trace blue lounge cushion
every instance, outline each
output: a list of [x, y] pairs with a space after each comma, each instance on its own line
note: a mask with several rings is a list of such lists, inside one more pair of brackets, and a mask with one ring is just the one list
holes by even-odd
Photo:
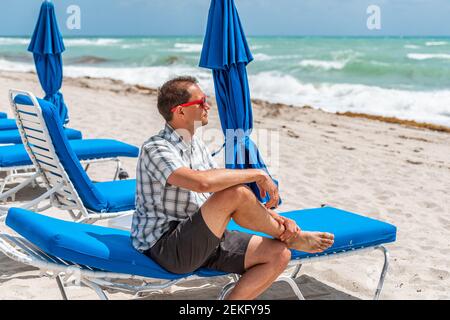
[[[130, 274], [163, 279], [177, 279], [191, 274], [178, 275], [168, 272], [152, 260], [134, 249], [131, 243], [130, 233], [126, 231], [99, 226], [82, 224], [60, 220], [18, 208], [11, 208], [7, 214], [6, 224], [25, 238], [39, 247], [47, 253], [72, 262], [111, 272]], [[282, 215], [292, 218], [305, 230], [316, 230], [333, 232], [335, 236], [335, 244], [328, 252], [356, 249], [395, 241], [396, 233], [396, 227], [392, 225], [345, 211], [330, 207], [288, 212]], [[203, 268], [193, 272], [197, 275], [202, 276], [222, 275], [225, 273]], [[316, 255], [293, 250], [293, 259], [303, 258]], [[231, 222], [227, 229], [236, 230], [243, 230]]]
[[135, 207], [136, 179], [130, 179], [126, 180], [119, 180], [107, 182], [99, 182], [94, 184], [97, 189], [106, 200], [109, 208], [108, 212], [118, 212], [122, 211], [133, 210]]
[[15, 120], [13, 119], [0, 118], [0, 130], [13, 130], [17, 129], [17, 126]]
[[[301, 229], [307, 231], [321, 231], [335, 234], [335, 241], [332, 247], [321, 253], [313, 254], [292, 250], [292, 259], [301, 259], [310, 257], [326, 255], [330, 253], [346, 251], [379, 245], [385, 243], [394, 242], [396, 239], [396, 227], [388, 223], [373, 219], [353, 213], [332, 207], [325, 207], [311, 209], [299, 210], [282, 213], [283, 216], [295, 220]], [[232, 220], [228, 227], [231, 230], [237, 230], [262, 235], [264, 234], [254, 232], [241, 227]]]
[[[104, 139], [87, 139], [83, 140], [71, 140], [69, 143], [79, 160], [83, 160], [100, 159], [112, 157], [137, 157], [139, 152], [137, 147], [116, 140]], [[31, 165], [32, 163], [24, 147], [20, 144], [8, 146], [0, 146], [0, 167], [2, 168], [22, 166], [27, 165]]]
[[[57, 108], [51, 103], [45, 100], [37, 98], [42, 114], [56, 153], [83, 203], [86, 208], [96, 212], [117, 212], [120, 206], [116, 200], [110, 203], [111, 197], [106, 197], [95, 185], [90, 179], [81, 165], [76, 155], [70, 145], [69, 141], [64, 133], [64, 129]], [[33, 105], [31, 99], [25, 95], [18, 95], [14, 98], [15, 104]], [[129, 190], [115, 190], [118, 192], [129, 194]], [[128, 199], [127, 196], [123, 196], [116, 194], [117, 198], [124, 199]], [[128, 202], [124, 204], [128, 208]]]
[[[65, 221], [53, 218], [18, 208], [10, 208], [7, 216], [6, 224], [22, 236], [47, 253], [65, 260], [112, 272], [137, 275], [163, 279], [178, 279], [192, 274], [179, 275], [168, 272], [152, 260], [135, 249], [131, 244], [130, 232], [126, 231], [99, 226]], [[223, 275], [225, 273], [202, 269], [195, 273], [201, 276]]]
[[2, 119], [7, 118], [7, 114], [3, 112], [0, 112], [0, 119]]
[[[22, 144], [22, 142], [20, 134], [18, 130], [14, 129], [15, 130], [0, 130], [0, 144]], [[78, 139], [82, 139], [82, 133], [79, 131], [74, 129], [66, 128], [64, 130], [66, 137], [71, 140]]]

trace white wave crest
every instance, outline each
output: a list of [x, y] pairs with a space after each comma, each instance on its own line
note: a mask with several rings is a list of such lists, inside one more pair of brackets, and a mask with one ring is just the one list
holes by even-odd
[[346, 67], [347, 61], [334, 61], [314, 60], [302, 60], [299, 64], [300, 66], [305, 67], [311, 67], [323, 69], [328, 70], [340, 70]]
[[420, 60], [439, 59], [450, 59], [450, 54], [442, 53], [431, 54], [421, 53], [411, 53], [407, 54], [407, 56], [409, 59], [416, 60]]
[[27, 72], [34, 71], [35, 69], [33, 64], [24, 63], [18, 62], [14, 62], [3, 59], [0, 58], [0, 70], [9, 71], [23, 72]]
[[7, 38], [4, 37], [0, 38], [0, 45], [27, 45], [30, 43], [30, 39], [22, 38]]
[[417, 45], [405, 45], [404, 48], [411, 49], [418, 49], [421, 47]]
[[268, 48], [271, 46], [269, 45], [250, 45], [250, 48], [253, 52], [253, 50], [257, 50], [261, 49]]
[[202, 48], [202, 44], [184, 43], [176, 43], [174, 44], [175, 50], [173, 51], [184, 52], [201, 52]]
[[260, 53], [255, 53], [257, 54], [253, 54], [254, 60], [257, 61], [269, 61], [274, 59], [275, 57], [270, 56], [266, 54]]
[[[297, 106], [309, 105], [332, 112], [341, 111], [339, 112], [349, 111], [397, 117], [440, 124], [450, 126], [449, 108], [450, 104], [450, 90], [424, 91], [414, 91], [379, 88], [381, 87], [353, 84], [337, 84], [323, 83], [319, 84], [303, 83], [292, 76], [273, 71], [249, 75], [250, 88], [252, 97], [277, 103], [291, 104]], [[213, 79], [210, 72], [196, 67], [183, 65], [173, 65], [171, 66], [139, 67], [117, 68], [85, 66], [65, 66], [64, 71], [65, 75], [71, 77], [81, 77], [85, 76], [110, 78], [120, 80], [130, 84], [139, 84], [155, 88], [160, 86], [169, 79], [180, 75], [189, 75], [197, 77], [203, 90], [209, 95], [214, 95]], [[34, 70], [34, 64], [12, 62], [0, 58], [0, 70], [28, 72]]]
[[447, 44], [447, 42], [443, 41], [429, 41], [431, 42], [426, 42], [425, 45], [428, 46], [442, 46]]
[[102, 38], [96, 39], [92, 39], [84, 38], [82, 39], [65, 39], [64, 41], [65, 45], [70, 46], [109, 46], [117, 44], [123, 41], [120, 39]]
[[324, 83], [315, 85], [301, 82], [291, 76], [275, 72], [264, 72], [249, 77], [251, 91], [253, 98], [299, 106], [308, 105], [332, 112], [352, 111], [387, 116], [394, 116], [400, 118], [435, 123], [450, 126], [450, 117], [444, 115], [449, 112], [450, 100], [450, 90], [428, 91], [414, 91], [379, 88], [381, 87], [352, 84], [330, 84]]
[[144, 43], [140, 43], [138, 44], [124, 44], [120, 46], [123, 49], [132, 49], [144, 47], [147, 45]]
[[113, 68], [107, 67], [65, 66], [64, 71], [65, 75], [72, 77], [82, 77], [86, 76], [110, 78], [123, 81], [129, 84], [138, 84], [154, 88], [161, 86], [166, 81], [177, 76], [184, 75], [196, 76], [208, 95], [212, 95], [214, 90], [211, 73], [198, 68], [180, 65], [175, 66], [136, 67]]

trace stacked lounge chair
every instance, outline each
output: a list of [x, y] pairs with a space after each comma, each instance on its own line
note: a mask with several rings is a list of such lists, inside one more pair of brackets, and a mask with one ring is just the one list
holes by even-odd
[[26, 204], [26, 208], [34, 207], [44, 200], [48, 200], [49, 204], [44, 207], [46, 209], [52, 206], [67, 210], [75, 221], [93, 223], [98, 220], [119, 216], [128, 211], [134, 209], [135, 180], [121, 180], [93, 183], [83, 168], [68, 139], [64, 132], [57, 110], [52, 104], [44, 100], [36, 98], [32, 93], [20, 91], [10, 90], [10, 97], [11, 105], [16, 117], [18, 126], [23, 140], [23, 144], [38, 174], [40, 174], [47, 191], [38, 198]]
[[[5, 173], [0, 179], [0, 201], [4, 201], [10, 198], [13, 200], [16, 193], [23, 188], [35, 181], [39, 174], [35, 172], [35, 168], [24, 147], [19, 133], [15, 119], [0, 119], [0, 140], [6, 144], [0, 143], [0, 172]], [[112, 139], [82, 139], [81, 132], [71, 129], [64, 129], [65, 133], [70, 132], [67, 136], [72, 147], [79, 160], [86, 166], [85, 171], [92, 163], [105, 162], [116, 162], [116, 168], [114, 180], [118, 178], [120, 173], [127, 174], [121, 167], [121, 163], [118, 157], [137, 157], [139, 152], [137, 147]], [[20, 183], [6, 193], [8, 185], [11, 185]], [[0, 116], [7, 115], [4, 113], [0, 113]]]
[[[22, 142], [19, 131], [16, 129], [20, 141], [13, 142], [21, 142], [16, 144], [0, 145], [0, 172], [7, 173], [4, 177], [0, 179], [0, 201], [4, 201], [10, 198], [14, 201], [14, 197], [17, 192], [31, 183], [34, 183], [37, 178], [41, 176], [41, 172], [36, 172], [35, 168]], [[77, 132], [80, 134], [72, 135], [66, 135], [68, 139], [72, 138], [69, 143], [77, 158], [85, 164], [85, 171], [92, 163], [105, 162], [116, 162], [116, 168], [114, 180], [121, 176], [127, 176], [126, 172], [121, 167], [121, 163], [118, 157], [131, 157], [136, 158], [140, 152], [137, 147], [112, 139], [81, 139], [81, 132], [73, 130], [69, 132]], [[24, 128], [32, 132], [35, 124], [33, 121], [33, 115], [23, 112], [21, 115], [21, 122]], [[2, 133], [13, 131], [11, 130], [0, 131], [0, 141]], [[18, 184], [12, 188], [6, 189], [9, 185]], [[17, 128], [17, 120], [13, 120]], [[67, 129], [63, 128], [63, 132], [67, 133]], [[1, 121], [6, 119], [0, 119]]]

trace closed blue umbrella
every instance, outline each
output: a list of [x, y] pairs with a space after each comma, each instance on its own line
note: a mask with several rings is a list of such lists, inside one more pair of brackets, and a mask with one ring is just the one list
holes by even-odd
[[[258, 168], [264, 170], [268, 173], [267, 169], [255, 143], [249, 138], [253, 127], [252, 109], [247, 74], [246, 67], [253, 59], [233, 0], [212, 0], [209, 12], [207, 28], [200, 60], [200, 67], [212, 69], [217, 104], [222, 127], [225, 137], [226, 146], [225, 151], [226, 167], [232, 169]], [[268, 197], [261, 198], [259, 190], [255, 183], [249, 185], [260, 201], [267, 201]], [[230, 133], [229, 129], [231, 129], [234, 134]]]
[[53, 103], [58, 108], [61, 119], [66, 123], [69, 121], [67, 108], [64, 102], [63, 95], [59, 91], [62, 85], [63, 73], [62, 53], [65, 49], [62, 37], [58, 27], [53, 4], [49, 1], [44, 1], [41, 6], [38, 20], [36, 24], [28, 50], [33, 53], [37, 74], [42, 87], [46, 94], [44, 99]]

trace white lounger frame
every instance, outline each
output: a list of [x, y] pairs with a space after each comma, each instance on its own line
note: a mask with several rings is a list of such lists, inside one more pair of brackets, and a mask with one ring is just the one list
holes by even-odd
[[[9, 97], [12, 109], [14, 113], [23, 144], [33, 163], [36, 170], [35, 177], [40, 176], [47, 190], [44, 194], [22, 207], [23, 208], [35, 208], [35, 211], [41, 211], [53, 207], [68, 211], [75, 222], [93, 223], [99, 220], [117, 217], [131, 213], [131, 211], [113, 212], [114, 213], [102, 212], [95, 212], [85, 207], [56, 153], [44, 119], [42, 115], [42, 111], [36, 97], [30, 92], [18, 90], [9, 90]], [[29, 97], [34, 106], [16, 104], [13, 99], [20, 94]], [[49, 200], [48, 204], [41, 208], [37, 207], [43, 200]], [[3, 219], [8, 208], [0, 207], [0, 219], [2, 219], [1, 211], [3, 211]], [[34, 145], [42, 147], [50, 151], [46, 151], [35, 147]], [[15, 192], [12, 189], [7, 192]], [[35, 179], [34, 175], [33, 177], [29, 179]]]
[[[145, 293], [157, 292], [185, 280], [199, 279], [202, 277], [194, 276], [173, 280], [165, 280], [111, 272], [94, 269], [88, 266], [75, 264], [47, 254], [25, 239], [21, 237], [17, 237], [5, 234], [0, 234], [0, 250], [10, 258], [21, 263], [39, 268], [43, 276], [47, 276], [56, 279], [62, 298], [66, 300], [68, 298], [65, 286], [75, 280], [76, 284], [84, 285], [93, 289], [102, 300], [108, 300], [105, 290], [109, 289], [113, 289], [124, 293], [133, 294], [137, 297]], [[288, 284], [296, 296], [300, 300], [306, 300], [295, 281], [303, 264], [314, 263], [319, 261], [363, 253], [375, 250], [381, 250], [384, 255], [384, 262], [383, 266], [374, 297], [374, 300], [378, 300], [382, 290], [389, 263], [388, 260], [389, 256], [388, 251], [383, 245], [376, 246], [341, 252], [299, 260], [293, 260], [289, 263], [288, 268], [295, 267], [294, 271], [288, 276], [281, 276], [274, 282], [284, 282]], [[231, 273], [232, 281], [223, 287], [217, 299], [223, 300], [234, 287], [239, 279], [239, 275]], [[125, 279], [139, 281], [140, 285], [133, 285], [119, 282]]]
[[[34, 165], [23, 165], [25, 166], [4, 167], [0, 167], [0, 172], [5, 172], [6, 174], [5, 178], [0, 178], [0, 202], [4, 201], [8, 201], [11, 197], [11, 201], [15, 201], [15, 196], [17, 192], [31, 184], [40, 183], [36, 180], [41, 176], [36, 171]], [[88, 159], [79, 161], [85, 165], [85, 171], [87, 171], [90, 165], [90, 164], [104, 162], [115, 162], [116, 164], [115, 172], [113, 180], [116, 180], [121, 170], [121, 164], [120, 160], [116, 157], [106, 157], [108, 158]], [[18, 183], [19, 184], [9, 189], [8, 190], [7, 185]]]

